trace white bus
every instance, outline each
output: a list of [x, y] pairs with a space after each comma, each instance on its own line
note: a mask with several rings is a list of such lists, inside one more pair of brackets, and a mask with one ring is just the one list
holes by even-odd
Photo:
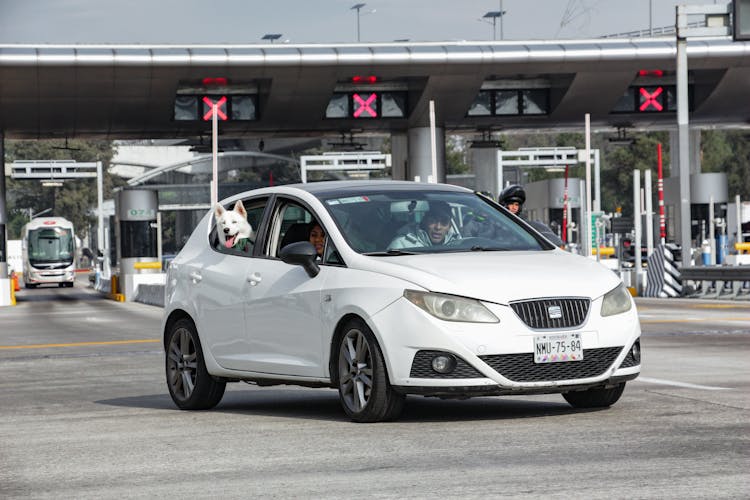
[[76, 254], [74, 227], [71, 222], [61, 217], [39, 217], [26, 224], [22, 230], [23, 277], [26, 288], [34, 288], [41, 284], [57, 284], [61, 287], [65, 286], [70, 287], [74, 286]]

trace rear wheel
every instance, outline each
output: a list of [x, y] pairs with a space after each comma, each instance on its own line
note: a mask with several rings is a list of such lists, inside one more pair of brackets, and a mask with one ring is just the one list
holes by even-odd
[[390, 385], [382, 353], [372, 332], [362, 320], [356, 319], [347, 324], [338, 344], [338, 386], [341, 403], [348, 416], [355, 422], [375, 422], [396, 419], [403, 409], [405, 396], [397, 393]]
[[210, 409], [217, 405], [223, 396], [225, 389], [226, 383], [217, 381], [207, 371], [199, 339], [193, 322], [183, 317], [172, 325], [168, 335], [166, 359], [166, 378], [169, 391], [174, 402], [180, 409], [193, 410]]
[[581, 391], [564, 393], [563, 397], [570, 405], [576, 408], [594, 408], [607, 407], [612, 405], [618, 401], [622, 394], [626, 384], [623, 382], [611, 388], [597, 388]]

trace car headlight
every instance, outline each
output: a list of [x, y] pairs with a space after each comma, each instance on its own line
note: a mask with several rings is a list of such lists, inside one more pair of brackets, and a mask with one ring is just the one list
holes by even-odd
[[414, 304], [435, 317], [442, 320], [461, 322], [494, 323], [500, 322], [496, 316], [477, 300], [450, 295], [410, 290], [404, 290], [404, 297]]
[[632, 300], [629, 292], [623, 283], [620, 283], [616, 288], [604, 295], [601, 310], [601, 316], [605, 317], [623, 313], [631, 309], [632, 305]]

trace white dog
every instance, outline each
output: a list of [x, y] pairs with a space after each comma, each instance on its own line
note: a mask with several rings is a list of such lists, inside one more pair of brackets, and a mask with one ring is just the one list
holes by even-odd
[[254, 237], [254, 232], [250, 224], [247, 219], [247, 213], [242, 201], [237, 201], [233, 209], [228, 211], [224, 207], [217, 203], [215, 206], [214, 214], [217, 225], [217, 232], [221, 241], [225, 247], [246, 251], [252, 246]]

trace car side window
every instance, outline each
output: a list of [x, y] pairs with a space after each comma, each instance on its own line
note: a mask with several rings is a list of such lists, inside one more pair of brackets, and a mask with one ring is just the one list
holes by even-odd
[[292, 243], [303, 241], [307, 241], [316, 246], [319, 254], [319, 260], [323, 263], [341, 265], [343, 261], [327, 236], [327, 231], [312, 212], [302, 204], [289, 200], [280, 200], [272, 218], [269, 239], [269, 255], [277, 257], [281, 249]]
[[218, 252], [242, 256], [249, 256], [253, 254], [256, 241], [265, 209], [269, 200], [265, 198], [241, 200], [241, 207], [238, 203], [231, 203], [220, 211], [214, 208], [213, 213], [213, 226], [209, 236], [211, 247]]

